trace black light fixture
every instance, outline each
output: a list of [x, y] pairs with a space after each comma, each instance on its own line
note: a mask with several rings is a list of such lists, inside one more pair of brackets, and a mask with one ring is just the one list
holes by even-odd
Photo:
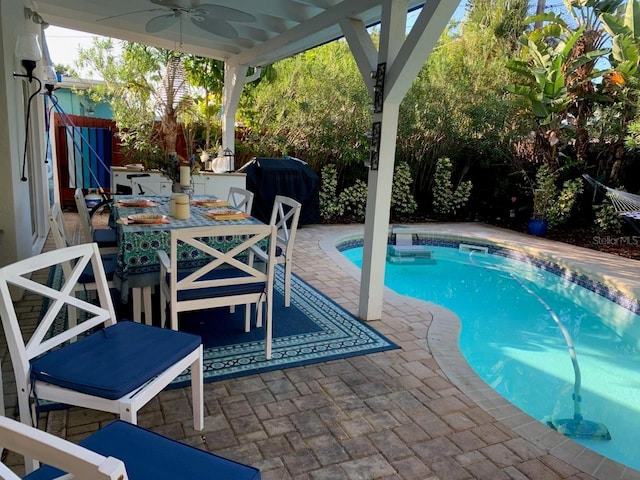
[[26, 171], [26, 165], [29, 131], [31, 104], [34, 97], [39, 94], [42, 89], [42, 81], [33, 75], [37, 62], [41, 60], [42, 56], [37, 34], [25, 33], [27, 34], [19, 34], [16, 44], [15, 55], [20, 61], [26, 72], [26, 74], [13, 73], [14, 77], [27, 78], [30, 84], [35, 79], [38, 84], [38, 88], [29, 97], [27, 103], [27, 111], [25, 125], [25, 138], [22, 167], [21, 181], [27, 182]]

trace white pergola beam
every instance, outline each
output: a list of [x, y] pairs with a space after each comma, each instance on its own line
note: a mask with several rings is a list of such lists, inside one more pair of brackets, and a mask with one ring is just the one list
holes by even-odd
[[359, 20], [351, 19], [342, 19], [340, 22], [341, 29], [346, 39], [361, 75], [371, 95], [373, 95], [373, 87], [374, 81], [371, 74], [376, 68], [378, 52], [363, 22]]

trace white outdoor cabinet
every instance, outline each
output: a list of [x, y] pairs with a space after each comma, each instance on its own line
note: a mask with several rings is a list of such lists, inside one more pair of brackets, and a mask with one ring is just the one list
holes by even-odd
[[[132, 188], [134, 195], [170, 195], [172, 191], [172, 182], [157, 171], [140, 171], [119, 167], [112, 167], [112, 173], [111, 186], [112, 190], [117, 190], [117, 185]], [[200, 172], [200, 174], [192, 176], [195, 195], [211, 195], [226, 200], [230, 187], [246, 188], [246, 173], [224, 173]]]

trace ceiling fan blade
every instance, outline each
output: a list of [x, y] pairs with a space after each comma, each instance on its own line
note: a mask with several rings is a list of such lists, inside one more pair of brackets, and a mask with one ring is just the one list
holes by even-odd
[[158, 16], [153, 18], [146, 23], [145, 28], [146, 33], [157, 33], [168, 28], [176, 23], [180, 17], [180, 13], [170, 13], [172, 14]]
[[238, 32], [234, 27], [225, 21], [215, 19], [208, 17], [203, 17], [195, 15], [191, 17], [192, 23], [202, 29], [215, 35], [230, 39], [238, 38]]
[[221, 20], [237, 22], [256, 22], [256, 17], [246, 12], [237, 9], [211, 4], [202, 4], [193, 7], [194, 12], [199, 13], [203, 13]]

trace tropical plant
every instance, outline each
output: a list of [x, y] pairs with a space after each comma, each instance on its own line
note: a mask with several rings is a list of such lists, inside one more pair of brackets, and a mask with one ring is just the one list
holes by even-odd
[[[640, 77], [638, 67], [640, 60], [640, 2], [636, 0], [629, 0], [623, 15], [607, 13], [601, 15], [602, 24], [605, 30], [611, 37], [612, 48], [609, 57], [610, 68], [603, 77], [601, 88], [602, 93], [610, 97], [612, 101], [611, 109], [614, 113], [608, 116], [616, 127], [612, 136], [612, 144], [620, 146], [624, 143], [628, 150], [633, 151], [640, 150], [640, 122], [638, 106]], [[619, 176], [624, 156], [623, 148], [614, 148], [614, 159], [606, 174], [611, 180], [616, 180]]]
[[[111, 104], [123, 151], [128, 160], [147, 162], [162, 162], [170, 152], [176, 152], [176, 139], [183, 114], [192, 110], [193, 106], [188, 91], [185, 73], [181, 65], [181, 55], [169, 50], [160, 49], [131, 42], [123, 42], [118, 55], [115, 50], [114, 40], [94, 38], [92, 47], [85, 49], [79, 49], [79, 67], [92, 70], [103, 79], [105, 83], [92, 87], [89, 92], [94, 102], [108, 100]], [[156, 115], [161, 117], [160, 128], [156, 125]]]
[[452, 172], [452, 164], [449, 158], [444, 157], [437, 160], [434, 178], [433, 195], [433, 210], [436, 215], [441, 218], [454, 217], [459, 213], [460, 209], [464, 207], [468, 201], [471, 193], [472, 187], [471, 181], [460, 182], [455, 189], [451, 180]]
[[531, 17], [529, 21], [544, 25], [520, 37], [521, 50], [520, 57], [509, 60], [508, 66], [517, 76], [517, 81], [505, 87], [514, 97], [514, 102], [535, 119], [537, 127], [535, 133], [536, 147], [541, 154], [540, 160], [550, 163], [559, 161], [557, 152], [572, 139], [575, 143], [576, 159], [580, 164], [586, 163], [589, 140], [587, 125], [592, 113], [594, 102], [607, 99], [596, 96], [595, 79], [602, 74], [596, 67], [596, 61], [606, 55], [609, 50], [601, 48], [604, 40], [598, 21], [598, 14], [615, 10], [622, 0], [601, 1], [597, 0], [566, 0], [566, 7], [574, 21], [569, 25], [560, 14], [547, 13]]

